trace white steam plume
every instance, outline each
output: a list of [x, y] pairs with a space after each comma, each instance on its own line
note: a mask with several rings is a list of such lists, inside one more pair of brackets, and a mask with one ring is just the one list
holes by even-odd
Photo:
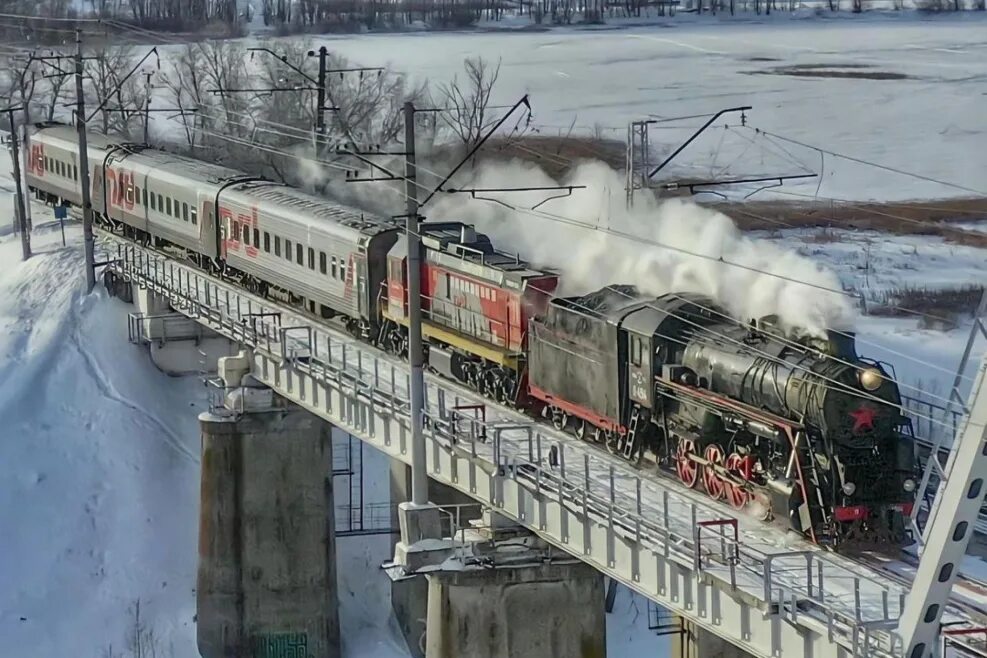
[[[586, 185], [588, 189], [574, 190], [571, 196], [549, 201], [534, 211], [559, 218], [541, 217], [459, 194], [441, 195], [424, 212], [431, 221], [463, 221], [476, 224], [501, 250], [518, 253], [533, 264], [558, 268], [563, 278], [562, 295], [582, 294], [613, 283], [632, 284], [648, 295], [656, 296], [670, 292], [693, 292], [708, 295], [737, 319], [746, 320], [776, 313], [784, 327], [818, 335], [826, 328], [851, 329], [857, 311], [846, 296], [825, 290], [843, 290], [836, 275], [808, 259], [770, 243], [744, 236], [727, 215], [678, 199], [659, 202], [639, 193], [631, 210], [625, 208], [624, 177], [601, 163], [586, 163], [575, 169], [566, 184]], [[526, 187], [559, 185], [537, 167], [521, 162], [483, 165], [454, 183], [456, 187]], [[521, 208], [529, 208], [553, 193], [477, 194]], [[629, 239], [606, 230], [638, 236], [639, 240]]]

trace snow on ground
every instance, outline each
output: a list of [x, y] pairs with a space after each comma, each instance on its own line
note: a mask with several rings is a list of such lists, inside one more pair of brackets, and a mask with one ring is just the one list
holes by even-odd
[[[690, 21], [676, 17], [652, 26], [621, 29], [572, 29], [533, 33], [424, 33], [319, 37], [314, 41], [363, 65], [390, 65], [415, 77], [443, 83], [461, 71], [463, 58], [477, 55], [503, 63], [493, 102], [510, 105], [525, 92], [531, 95], [534, 125], [544, 134], [591, 133], [597, 125], [603, 135], [624, 139], [629, 120], [692, 115], [751, 104], [750, 125], [852, 155], [984, 191], [981, 173], [987, 166], [987, 130], [979, 120], [984, 85], [984, 16], [966, 15], [926, 19], [913, 14], [856, 17], [852, 20], [749, 18]], [[739, 126], [739, 115], [730, 116], [730, 130], [719, 129], [698, 140], [680, 157], [696, 166], [677, 172], [700, 176], [747, 173], [795, 173], [803, 169], [824, 170], [820, 195], [841, 198], [920, 198], [964, 194], [959, 190], [841, 161], [801, 147], [767, 139]], [[864, 79], [849, 77], [805, 77], [783, 74], [780, 66], [814, 66], [824, 64], [841, 75], [855, 75], [854, 71], [901, 74], [903, 79]], [[651, 136], [658, 155], [667, 153], [705, 119], [693, 119], [677, 130], [666, 124], [656, 125]], [[813, 195], [819, 180], [787, 185], [779, 191]]]
[[182, 656], [194, 655], [194, 598], [198, 496], [198, 432], [196, 416], [202, 405], [201, 384], [193, 380], [173, 380], [158, 372], [143, 354], [126, 344], [126, 307], [99, 294], [84, 299], [79, 230], [69, 231], [70, 245], [62, 249], [57, 226], [38, 227], [33, 236], [37, 256], [21, 264], [19, 240], [10, 235], [0, 240], [0, 471], [0, 527], [4, 528], [4, 557], [0, 564], [0, 637], [26, 657], [97, 656], [110, 646], [123, 651], [131, 631], [130, 609], [139, 598], [143, 618], [159, 639], [159, 650]]

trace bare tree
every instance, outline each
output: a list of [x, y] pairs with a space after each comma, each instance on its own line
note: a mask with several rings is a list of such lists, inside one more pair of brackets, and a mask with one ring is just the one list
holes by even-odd
[[[209, 115], [209, 111], [212, 100], [206, 91], [205, 81], [201, 68], [201, 47], [196, 44], [187, 44], [171, 60], [170, 68], [160, 75], [160, 80], [167, 93], [167, 101], [182, 112], [176, 118], [181, 124], [187, 145], [194, 151], [200, 142], [200, 117]], [[194, 109], [198, 112], [189, 112]]]
[[96, 125], [103, 134], [116, 133], [132, 137], [140, 127], [142, 120], [140, 112], [145, 105], [147, 90], [139, 84], [139, 76], [134, 75], [124, 78], [133, 68], [136, 62], [133, 49], [129, 46], [104, 46], [90, 54], [96, 59], [86, 60], [85, 67], [88, 83], [86, 87], [88, 111], [100, 108], [100, 122]]
[[448, 84], [439, 86], [440, 99], [447, 111], [442, 115], [448, 125], [467, 150], [476, 144], [487, 129], [495, 123], [497, 118], [489, 113], [488, 109], [493, 89], [498, 78], [501, 64], [500, 59], [494, 68], [483, 58], [466, 58], [464, 65], [466, 80], [461, 84], [457, 76]]
[[244, 136], [251, 132], [249, 121], [250, 100], [248, 96], [235, 90], [247, 88], [250, 83], [246, 65], [246, 52], [241, 44], [230, 41], [210, 41], [195, 45], [199, 50], [199, 61], [202, 68], [201, 74], [206, 92], [213, 95], [216, 100], [212, 107], [211, 117], [208, 123], [210, 129], [222, 128], [223, 132], [238, 136]]

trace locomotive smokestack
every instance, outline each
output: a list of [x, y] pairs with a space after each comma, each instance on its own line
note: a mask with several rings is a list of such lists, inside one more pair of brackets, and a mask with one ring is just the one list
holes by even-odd
[[830, 353], [837, 356], [852, 357], [856, 357], [855, 340], [855, 334], [852, 332], [844, 332], [827, 329], [827, 338], [830, 348]]

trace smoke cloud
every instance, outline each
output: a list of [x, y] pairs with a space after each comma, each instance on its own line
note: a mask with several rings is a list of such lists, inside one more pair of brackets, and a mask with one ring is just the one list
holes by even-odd
[[[588, 163], [577, 167], [563, 184], [586, 185], [588, 189], [574, 190], [571, 195], [546, 202], [532, 212], [526, 211], [554, 193], [477, 193], [477, 198], [494, 199], [524, 211], [520, 212], [488, 200], [474, 200], [464, 194], [442, 195], [424, 211], [430, 221], [464, 221], [487, 233], [500, 251], [516, 252], [535, 265], [557, 268], [562, 275], [561, 295], [583, 294], [610, 284], [632, 284], [648, 295], [656, 296], [673, 291], [706, 294], [737, 319], [748, 320], [776, 313], [785, 329], [819, 335], [826, 328], [851, 329], [857, 312], [846, 296], [823, 289], [843, 290], [837, 275], [808, 259], [773, 244], [743, 235], [728, 216], [691, 202], [674, 199], [660, 202], [638, 193], [633, 209], [626, 209], [623, 177], [602, 163]], [[549, 186], [561, 184], [530, 163], [485, 164], [453, 181], [456, 187], [484, 188]]]

